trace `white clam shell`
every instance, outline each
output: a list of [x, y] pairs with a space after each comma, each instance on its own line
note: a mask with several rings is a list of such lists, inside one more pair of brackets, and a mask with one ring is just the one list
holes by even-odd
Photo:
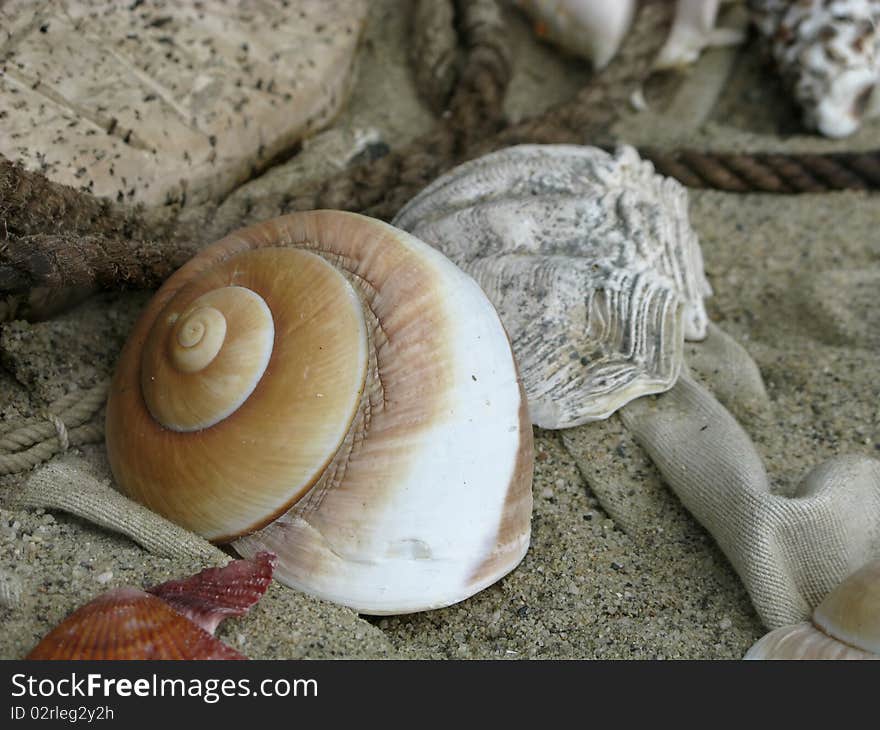
[[688, 221], [686, 192], [678, 182], [655, 174], [651, 164], [640, 159], [634, 149], [624, 146], [614, 156], [596, 148], [570, 145], [523, 145], [498, 151], [462, 165], [435, 181], [406, 205], [393, 222], [438, 248], [477, 280], [499, 312], [510, 335], [525, 384], [532, 421], [545, 428], [564, 428], [603, 418], [636, 397], [669, 389], [679, 376], [684, 338], [705, 337], [707, 318], [702, 299], [710, 293], [697, 238]]
[[604, 67], [615, 55], [632, 22], [636, 6], [636, 0], [516, 0], [516, 4], [524, 9], [533, 19], [539, 34], [548, 38], [566, 50], [590, 60], [597, 69]]
[[812, 621], [826, 633], [849, 645], [870, 653], [880, 658], [880, 560], [869, 563], [848, 577], [836, 588], [815, 608]]
[[[497, 313], [476, 283], [436, 250], [408, 234], [376, 220], [335, 210], [293, 214], [235, 232], [202, 252], [169, 279], [144, 312], [123, 352], [108, 402], [107, 445], [113, 473], [123, 490], [156, 511], [213, 540], [230, 541], [246, 557], [267, 549], [279, 555], [275, 576], [288, 585], [370, 614], [404, 613], [441, 607], [464, 599], [510, 572], [524, 556], [530, 539], [532, 438], [523, 391], [508, 339]], [[271, 357], [245, 402], [206, 428], [179, 434], [155, 419], [143, 400], [141, 387], [180, 332], [178, 315], [204, 299], [204, 289], [230, 295], [229, 327], [220, 353], [201, 371], [168, 377], [169, 388], [187, 388], [193, 380], [211, 395], [229, 379], [229, 362], [243, 338], [231, 325], [244, 303], [234, 288], [249, 287], [266, 302], [275, 323]], [[219, 293], [211, 304], [223, 308]]]
[[812, 621], [776, 629], [757, 642], [745, 655], [745, 659], [865, 659], [880, 660], [880, 559], [867, 564], [849, 576], [828, 594], [813, 612]]
[[750, 660], [764, 660], [768, 659], [785, 660], [844, 660], [848, 659], [861, 660], [880, 659], [880, 656], [868, 653], [857, 648], [846, 644], [824, 633], [809, 622], [779, 628], [767, 634], [748, 650], [743, 659]]

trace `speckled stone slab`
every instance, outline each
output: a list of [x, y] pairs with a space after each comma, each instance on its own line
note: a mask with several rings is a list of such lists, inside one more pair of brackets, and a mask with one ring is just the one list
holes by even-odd
[[59, 182], [112, 199], [158, 205], [174, 202], [198, 203], [220, 196], [302, 138], [327, 125], [344, 102], [350, 86], [352, 63], [366, 16], [368, 0], [294, 0], [285, 3], [225, 0], [189, 2], [94, 0], [0, 1], [0, 153]]

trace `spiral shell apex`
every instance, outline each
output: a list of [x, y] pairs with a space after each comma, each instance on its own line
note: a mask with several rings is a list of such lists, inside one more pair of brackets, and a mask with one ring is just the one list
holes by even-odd
[[216, 542], [229, 542], [244, 556], [268, 550], [278, 555], [276, 577], [284, 583], [365, 612], [400, 613], [438, 607], [466, 598], [512, 570], [526, 552], [530, 532], [532, 443], [523, 393], [507, 337], [495, 311], [475, 282], [434, 249], [387, 224], [351, 213], [314, 211], [286, 216], [236, 232], [203, 251], [169, 279], [144, 312], [123, 351], [107, 406], [107, 449], [115, 478], [125, 492], [155, 511]]

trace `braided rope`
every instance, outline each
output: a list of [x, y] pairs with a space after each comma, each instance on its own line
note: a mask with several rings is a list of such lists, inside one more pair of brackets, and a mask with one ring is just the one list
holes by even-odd
[[764, 153], [726, 153], [685, 150], [668, 151], [649, 148], [639, 149], [642, 156], [651, 160], [658, 172], [677, 179], [689, 187], [708, 188], [737, 193], [759, 192], [785, 194], [812, 193], [846, 190], [880, 190], [880, 150], [818, 154]]
[[67, 429], [82, 425], [90, 419], [106, 399], [110, 381], [103, 380], [85, 392], [77, 391], [71, 392], [49, 406], [47, 410], [49, 415], [32, 417], [3, 425], [4, 438], [0, 438], [0, 452], [13, 452], [49, 438], [60, 432], [52, 417], [58, 417]]
[[[76, 404], [82, 397], [82, 391], [72, 391], [51, 404], [48, 409], [51, 413], [62, 413], [68, 410]], [[30, 425], [41, 423], [44, 419], [41, 417], [37, 416], [23, 419], [16, 421], [6, 421], [0, 424], [0, 437], [14, 430], [18, 430]], [[6, 446], [3, 440], [0, 440], [0, 450], [13, 450], [13, 447]]]
[[61, 450], [65, 451], [69, 448], [70, 442], [68, 432], [64, 423], [59, 417], [51, 413], [46, 416], [55, 428], [58, 442]]
[[411, 12], [410, 29], [412, 40], [410, 48], [410, 63], [419, 93], [434, 111], [442, 112], [456, 82], [459, 71], [459, 41], [455, 28], [455, 6], [452, 0], [414, 0]]
[[48, 439], [25, 451], [11, 454], [0, 455], [0, 476], [25, 471], [48, 460], [55, 455], [65, 450], [69, 445], [80, 445], [99, 442], [103, 439], [104, 431], [102, 423], [84, 425], [69, 431], [69, 441], [66, 447], [57, 436]]
[[103, 423], [87, 424], [100, 408], [106, 399], [110, 381], [104, 380], [86, 391], [68, 394], [50, 406], [45, 416], [28, 418], [4, 426], [5, 435], [0, 439], [0, 475], [12, 474], [29, 469], [74, 445], [97, 442], [103, 438]]

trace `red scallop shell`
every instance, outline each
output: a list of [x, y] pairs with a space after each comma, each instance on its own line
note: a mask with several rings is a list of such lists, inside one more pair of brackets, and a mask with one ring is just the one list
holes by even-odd
[[179, 612], [212, 634], [223, 619], [242, 615], [263, 596], [271, 582], [277, 558], [273, 553], [260, 552], [251, 560], [244, 559], [232, 561], [222, 568], [208, 568], [186, 579], [170, 581], [151, 588], [148, 592], [161, 598]]
[[147, 592], [131, 587], [119, 588], [103, 594], [71, 614], [53, 630], [27, 655], [26, 659], [169, 659], [192, 660], [215, 659], [247, 659], [241, 654], [211, 635], [224, 617], [244, 614], [265, 592], [270, 582], [276, 558], [270, 553], [261, 553], [253, 560], [236, 560], [221, 568], [209, 568], [189, 578], [159, 585]]
[[224, 644], [200, 627], [174, 610], [162, 600], [152, 595], [133, 588], [119, 588], [102, 595], [73, 613], [54, 629], [27, 655], [27, 659], [245, 659], [243, 655]]

